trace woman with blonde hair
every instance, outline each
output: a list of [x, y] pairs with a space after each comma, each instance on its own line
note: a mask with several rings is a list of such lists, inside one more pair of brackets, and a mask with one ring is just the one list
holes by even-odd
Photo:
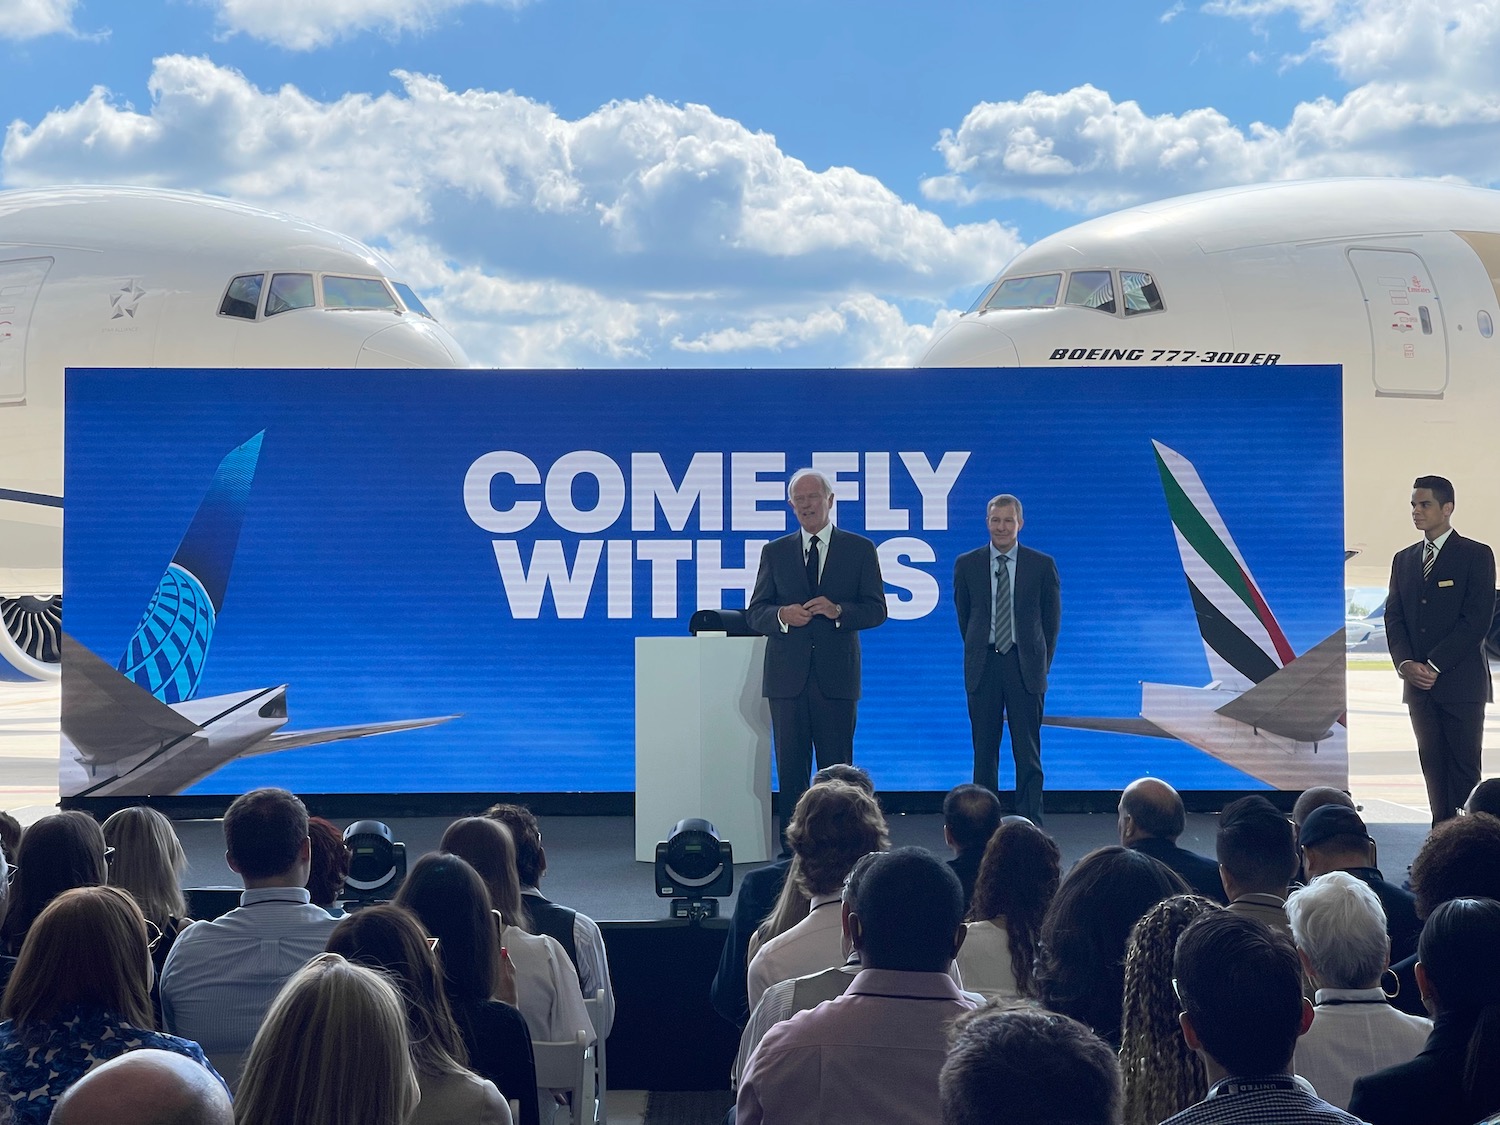
[[1216, 903], [1200, 896], [1182, 893], [1162, 900], [1144, 914], [1131, 932], [1125, 959], [1120, 1063], [1124, 1092], [1124, 1125], [1154, 1125], [1203, 1099], [1207, 1091], [1206, 1073], [1200, 1055], [1187, 1047], [1178, 1024], [1181, 1007], [1172, 987], [1173, 959], [1178, 936], [1199, 916], [1220, 909]]
[[595, 1035], [584, 1004], [577, 972], [561, 945], [550, 936], [529, 934], [518, 921], [523, 915], [514, 841], [507, 827], [498, 821], [480, 816], [457, 820], [443, 833], [439, 851], [461, 857], [479, 873], [489, 893], [491, 907], [496, 911], [501, 946], [515, 970], [516, 1006], [526, 1018], [533, 1040], [547, 1042], [572, 1041], [580, 1030], [592, 1041]]
[[421, 1092], [421, 1103], [406, 1125], [512, 1125], [508, 1103], [494, 1084], [467, 1069], [468, 1053], [442, 988], [437, 958], [415, 916], [401, 907], [377, 904], [345, 917], [329, 937], [328, 952], [340, 954], [351, 962], [388, 973], [399, 986], [406, 1010], [412, 1060]]
[[155, 1031], [149, 995], [152, 974], [147, 923], [131, 895], [116, 887], [94, 886], [67, 890], [52, 900], [31, 925], [15, 970], [0, 1003], [0, 1086], [7, 1090], [19, 1125], [46, 1122], [57, 1098], [95, 1064], [137, 1048], [157, 1048], [186, 1056], [215, 1072], [197, 1043]]
[[142, 805], [119, 810], [108, 817], [102, 827], [104, 840], [113, 851], [108, 860], [108, 882], [132, 894], [146, 919], [162, 934], [151, 952], [158, 977], [177, 935], [191, 922], [181, 887], [181, 880], [187, 869], [186, 856], [169, 819], [154, 809]]
[[336, 953], [323, 953], [291, 977], [273, 1001], [247, 1055], [235, 1102], [235, 1125], [404, 1125], [418, 1103], [419, 1093], [410, 1053], [405, 1010], [399, 995], [382, 973], [349, 962]]

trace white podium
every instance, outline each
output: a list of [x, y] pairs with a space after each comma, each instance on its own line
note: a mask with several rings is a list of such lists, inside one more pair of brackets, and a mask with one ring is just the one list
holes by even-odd
[[769, 860], [772, 840], [770, 713], [760, 688], [765, 637], [696, 636], [692, 637], [639, 637], [636, 641], [636, 701], [635, 860], [655, 862], [655, 847], [680, 819], [698, 817], [712, 821], [721, 837], [732, 844], [736, 863]]

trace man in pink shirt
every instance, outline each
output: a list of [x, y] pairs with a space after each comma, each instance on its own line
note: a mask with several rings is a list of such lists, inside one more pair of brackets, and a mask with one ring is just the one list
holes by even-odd
[[948, 969], [964, 937], [962, 888], [950, 868], [921, 848], [904, 848], [874, 856], [863, 871], [856, 901], [846, 905], [848, 934], [864, 966], [843, 996], [796, 1015], [769, 1030], [750, 1059], [738, 1089], [736, 1125], [814, 1125], [834, 1121], [879, 1121], [886, 1125], [941, 1125], [938, 1077], [946, 1056], [948, 1027], [957, 1016], [976, 1005], [948, 977]]

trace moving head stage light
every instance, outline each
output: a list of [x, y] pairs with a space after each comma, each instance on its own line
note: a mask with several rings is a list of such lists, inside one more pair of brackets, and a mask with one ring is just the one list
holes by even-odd
[[718, 899], [729, 895], [733, 888], [733, 860], [731, 843], [719, 839], [714, 824], [700, 817], [678, 821], [666, 841], [657, 843], [655, 871], [657, 897], [672, 898], [671, 917], [698, 919], [718, 917]]
[[391, 829], [384, 823], [374, 820], [360, 820], [349, 825], [342, 834], [351, 856], [350, 870], [345, 885], [345, 900], [362, 905], [391, 900], [405, 876], [407, 870], [406, 847], [404, 843], [394, 841]]

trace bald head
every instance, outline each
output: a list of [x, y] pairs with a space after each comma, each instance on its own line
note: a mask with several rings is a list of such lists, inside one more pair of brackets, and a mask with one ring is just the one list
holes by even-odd
[[1292, 819], [1300, 828], [1313, 810], [1328, 805], [1341, 805], [1352, 810], [1357, 807], [1349, 794], [1339, 789], [1327, 786], [1315, 786], [1303, 791], [1296, 800], [1293, 808]]
[[1121, 843], [1127, 847], [1141, 839], [1160, 838], [1175, 842], [1185, 829], [1185, 810], [1182, 800], [1174, 788], [1160, 779], [1145, 777], [1132, 782], [1123, 791], [1118, 810], [1118, 824]]
[[231, 1101], [223, 1086], [207, 1068], [182, 1055], [155, 1049], [141, 1049], [124, 1054], [95, 1067], [66, 1091], [57, 1103], [50, 1120], [55, 1125], [234, 1125]]

